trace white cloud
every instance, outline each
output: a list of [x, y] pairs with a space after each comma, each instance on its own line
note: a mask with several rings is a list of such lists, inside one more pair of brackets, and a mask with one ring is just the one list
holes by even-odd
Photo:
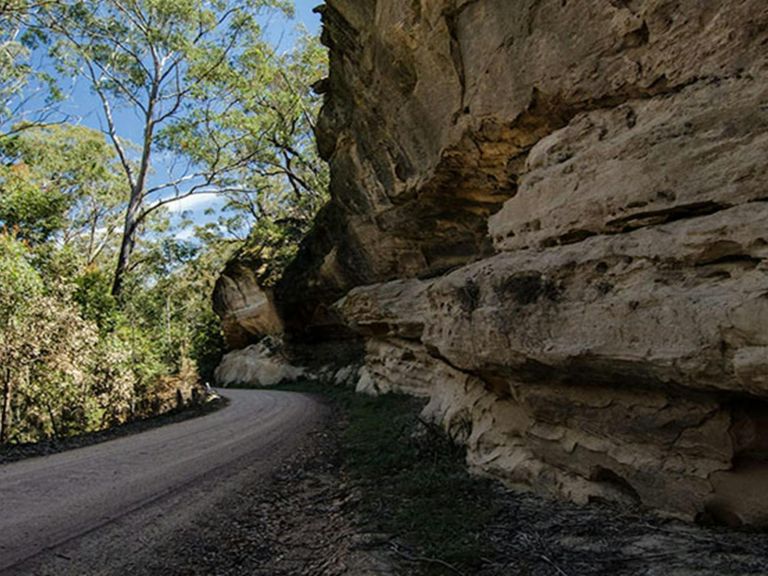
[[201, 193], [193, 195], [171, 202], [167, 205], [167, 209], [172, 212], [196, 211], [200, 211], [216, 206], [221, 203], [222, 199], [216, 193]]
[[179, 231], [175, 236], [175, 240], [183, 241], [190, 240], [194, 238], [195, 233], [194, 228], [188, 227], [184, 229]]

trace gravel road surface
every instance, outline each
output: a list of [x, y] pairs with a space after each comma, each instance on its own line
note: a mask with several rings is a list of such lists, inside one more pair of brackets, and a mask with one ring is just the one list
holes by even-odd
[[326, 409], [310, 396], [285, 392], [229, 390], [223, 393], [231, 402], [226, 408], [198, 418], [85, 448], [0, 466], [0, 575], [113, 575], [112, 567], [123, 564], [126, 557], [138, 559], [156, 549], [195, 518], [217, 509], [227, 496], [258, 477], [267, 478], [300, 446], [306, 435], [321, 424]]

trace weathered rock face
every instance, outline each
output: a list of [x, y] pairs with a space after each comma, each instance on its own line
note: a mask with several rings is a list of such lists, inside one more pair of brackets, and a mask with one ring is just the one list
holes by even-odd
[[[762, 427], [768, 414], [766, 375], [768, 371], [768, 273], [756, 263], [768, 257], [767, 246], [758, 241], [765, 228], [768, 206], [742, 206], [720, 213], [545, 250], [503, 253], [433, 280], [411, 280], [354, 289], [338, 305], [341, 312], [370, 342], [367, 361], [382, 390], [421, 384], [433, 397], [428, 412], [469, 443], [471, 463], [515, 483], [586, 501], [591, 496], [629, 496], [655, 507], [696, 515], [708, 505], [717, 514], [719, 502], [745, 520], [768, 521], [764, 511], [721, 496], [714, 485], [722, 478], [737, 479], [742, 465], [751, 470], [768, 446]], [[723, 245], [723, 238], [743, 248], [738, 257], [712, 256], [711, 250]], [[387, 366], [406, 353], [423, 368], [415, 371], [400, 359], [400, 371]], [[755, 486], [751, 496], [760, 500], [764, 487]], [[382, 348], [381, 341], [398, 350], [398, 354]]]
[[426, 413], [468, 446], [471, 465], [515, 485], [583, 501], [596, 497], [632, 500], [687, 517], [707, 515], [726, 521], [768, 524], [768, 237], [768, 6], [761, 0], [702, 2], [696, 0], [329, 0], [322, 10], [331, 60], [328, 99], [317, 130], [319, 146], [332, 167], [332, 199], [297, 259], [276, 287], [275, 300], [290, 338], [307, 343], [321, 335], [353, 333], [365, 340], [365, 364], [359, 388], [370, 391], [401, 390], [431, 398]]
[[259, 265], [252, 261], [236, 258], [229, 263], [218, 279], [214, 291], [213, 303], [214, 311], [220, 316], [226, 343], [232, 349], [244, 348], [265, 335], [278, 335], [282, 333], [282, 325], [274, 305], [271, 288], [265, 287], [257, 270]]

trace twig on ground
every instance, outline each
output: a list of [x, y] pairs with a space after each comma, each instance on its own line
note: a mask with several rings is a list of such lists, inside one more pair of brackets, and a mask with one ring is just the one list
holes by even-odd
[[540, 554], [539, 557], [546, 562], [555, 569], [556, 572], [561, 576], [570, 576], [565, 572], [558, 566], [548, 557], [546, 555]]
[[391, 550], [399, 556], [410, 562], [419, 563], [426, 563], [440, 565], [450, 570], [460, 576], [466, 576], [459, 569], [447, 562], [441, 559], [419, 556], [412, 556], [400, 550], [396, 544], [392, 543], [390, 545]]

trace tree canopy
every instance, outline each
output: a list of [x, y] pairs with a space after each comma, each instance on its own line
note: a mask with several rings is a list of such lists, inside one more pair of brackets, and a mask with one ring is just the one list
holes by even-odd
[[[62, 74], [82, 76], [100, 100], [102, 127], [114, 148], [122, 168], [128, 198], [112, 292], [119, 297], [133, 255], [140, 226], [151, 213], [170, 203], [198, 193], [246, 193], [254, 191], [254, 180], [242, 177], [244, 169], [266, 172], [277, 169], [292, 185], [312, 194], [313, 189], [301, 172], [307, 166], [294, 146], [299, 119], [289, 107], [297, 105], [303, 94], [283, 68], [285, 61], [263, 38], [257, 15], [267, 9], [290, 12], [291, 4], [281, 0], [236, 1], [230, 0], [153, 0], [139, 1], [109, 0], [105, 2], [61, 1], [38, 9], [35, 20], [54, 37], [51, 52]], [[138, 122], [132, 129], [137, 138], [135, 155], [127, 144], [130, 138], [115, 119], [118, 113], [130, 113]], [[155, 157], [160, 154], [171, 154], [175, 161], [165, 174], [153, 173]]]

